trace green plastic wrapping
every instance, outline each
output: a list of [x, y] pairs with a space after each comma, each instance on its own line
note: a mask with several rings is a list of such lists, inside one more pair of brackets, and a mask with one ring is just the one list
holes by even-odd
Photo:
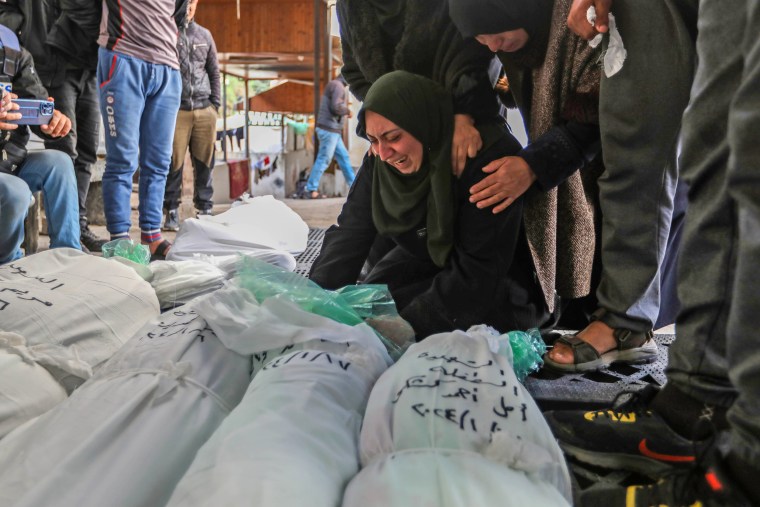
[[[251, 292], [259, 303], [271, 297], [280, 297], [292, 302], [305, 311], [326, 317], [341, 323], [353, 326], [375, 318], [399, 317], [395, 305], [386, 285], [366, 285], [348, 286], [336, 291], [330, 291], [323, 289], [307, 278], [260, 260], [248, 257], [242, 257], [238, 273], [241, 286]], [[375, 330], [393, 359], [398, 359], [405, 349]]]
[[102, 245], [102, 255], [104, 258], [117, 257], [122, 257], [142, 265], [149, 265], [151, 255], [148, 246], [140, 244], [136, 244], [130, 239], [118, 239]]
[[538, 329], [533, 328], [527, 331], [511, 331], [507, 333], [512, 350], [513, 356], [513, 367], [519, 381], [522, 383], [529, 374], [539, 370], [543, 364], [543, 356], [546, 352], [546, 346]]

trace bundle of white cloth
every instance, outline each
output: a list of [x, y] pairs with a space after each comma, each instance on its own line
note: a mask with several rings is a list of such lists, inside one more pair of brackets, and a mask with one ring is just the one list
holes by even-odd
[[494, 505], [509, 506], [550, 506], [571, 505], [569, 474], [562, 453], [541, 413], [533, 400], [517, 379], [511, 366], [507, 335], [497, 338], [482, 333], [457, 331], [431, 336], [409, 348], [399, 361], [381, 376], [371, 394], [361, 434], [360, 453], [363, 470], [350, 482], [342, 505], [362, 507], [395, 505], [446, 506]]
[[0, 438], [20, 424], [52, 408], [89, 377], [101, 364], [112, 356], [137, 331], [160, 312], [154, 289], [131, 269], [73, 249], [61, 248], [46, 251], [0, 266]]
[[290, 505], [339, 506], [345, 486], [358, 470], [358, 440], [362, 417], [372, 386], [391, 361], [383, 345], [367, 325], [351, 327], [302, 310], [286, 300], [274, 297], [259, 305], [246, 290], [229, 287], [215, 293], [199, 303], [198, 310], [227, 347], [244, 354], [252, 354], [254, 377], [243, 399], [201, 450], [169, 502], [170, 506], [255, 505], [261, 507]]
[[164, 505], [201, 446], [241, 400], [250, 379], [250, 358], [227, 349], [191, 306], [163, 314], [146, 326], [67, 399], [35, 420], [17, 429], [0, 442], [0, 505], [25, 507], [48, 505], [77, 507], [90, 506], [130, 507]]

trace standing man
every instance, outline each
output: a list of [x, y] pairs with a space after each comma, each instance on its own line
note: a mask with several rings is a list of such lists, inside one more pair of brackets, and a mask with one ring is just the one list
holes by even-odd
[[101, 113], [104, 121], [107, 154], [103, 186], [104, 206], [108, 230], [112, 240], [128, 238], [131, 224], [131, 207], [132, 181], [135, 171], [140, 168], [138, 209], [142, 243], [148, 245], [153, 259], [163, 259], [172, 245], [161, 236], [162, 204], [167, 175], [171, 160], [171, 147], [182, 88], [177, 51], [177, 32], [187, 18], [188, 0], [104, 0], [99, 38], [98, 73]]
[[194, 172], [194, 204], [199, 214], [211, 214], [213, 192], [211, 174], [215, 146], [217, 113], [220, 106], [221, 84], [218, 66], [216, 46], [210, 31], [195, 22], [194, 16], [199, 0], [190, 0], [188, 8], [188, 23], [180, 29], [177, 48], [182, 82], [182, 90], [180, 108], [176, 121], [171, 166], [167, 179], [164, 197], [164, 207], [166, 214], [163, 230], [175, 231], [179, 229], [178, 207], [181, 200], [182, 174], [186, 153], [189, 146]]
[[346, 117], [351, 117], [346, 101], [346, 82], [342, 75], [328, 83], [323, 93], [315, 129], [319, 144], [318, 154], [311, 171], [306, 187], [308, 198], [313, 199], [320, 198], [321, 194], [318, 191], [319, 182], [322, 175], [334, 156], [335, 156], [349, 187], [352, 185], [355, 177], [348, 153], [342, 139], [343, 126]]
[[74, 164], [78, 194], [80, 236], [81, 244], [91, 251], [99, 252], [105, 242], [89, 229], [86, 213], [86, 203], [92, 168], [96, 161], [100, 125], [96, 77], [97, 55], [97, 45], [95, 39], [100, 18], [100, 0], [77, 1], [59, 0], [48, 1], [30, 0], [18, 0], [14, 2], [0, 2], [0, 23], [9, 27], [18, 35], [21, 43], [32, 55], [41, 81], [51, 96], [55, 97], [57, 109], [71, 120], [72, 128], [68, 135], [55, 139], [45, 139], [45, 148], [62, 151], [71, 157]]

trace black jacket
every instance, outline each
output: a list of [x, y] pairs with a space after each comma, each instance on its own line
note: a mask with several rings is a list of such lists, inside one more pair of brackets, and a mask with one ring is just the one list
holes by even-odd
[[211, 105], [218, 109], [221, 104], [221, 82], [218, 65], [216, 46], [210, 31], [191, 20], [187, 26], [180, 30], [178, 41], [178, 52], [182, 82], [182, 92], [180, 109], [188, 111], [205, 108]]
[[375, 12], [368, 0], [339, 0], [337, 4], [344, 63], [342, 73], [348, 83], [351, 93], [362, 102], [372, 83], [381, 76], [393, 70], [406, 70], [432, 79], [448, 89], [454, 98], [455, 113], [470, 114], [477, 122], [498, 119], [499, 105], [488, 72], [489, 65], [494, 56], [487, 48], [473, 39], [463, 39], [450, 19], [448, 13], [448, 3], [444, 0], [406, 0], [402, 32], [398, 41], [394, 40], [379, 25]]
[[[16, 130], [0, 132], [0, 172], [9, 173], [15, 172], [26, 157], [27, 153], [26, 146], [30, 136], [28, 127], [21, 125]], [[11, 78], [13, 90], [20, 98], [47, 99], [49, 94], [42, 84], [35, 69], [32, 57], [26, 49], [22, 48], [15, 76]], [[38, 126], [31, 127], [37, 135], [44, 139], [50, 139]]]
[[[400, 314], [411, 324], [420, 339], [434, 333], [467, 328], [475, 324], [488, 323], [503, 332], [540, 325], [538, 313], [543, 314], [542, 294], [534, 279], [532, 263], [522, 228], [522, 198], [500, 214], [493, 214], [490, 209], [479, 209], [469, 201], [469, 188], [487, 175], [481, 170], [490, 160], [517, 153], [521, 146], [506, 133], [498, 143], [469, 160], [460, 179], [455, 181], [456, 214], [454, 247], [448, 261], [442, 269], [436, 268], [429, 256], [423, 224], [417, 224], [407, 232], [390, 238], [412, 262], [433, 274], [426, 287], [406, 305], [399, 305]], [[326, 233], [322, 249], [311, 270], [310, 279], [326, 289], [334, 289], [356, 283], [359, 273], [378, 234], [372, 220], [372, 164], [365, 163], [354, 182], [336, 225], [330, 227]], [[387, 283], [398, 305], [400, 300], [394, 289], [406, 285], [402, 268], [385, 280], [373, 280], [372, 283]]]
[[97, 66], [97, 39], [102, 11], [101, 0], [7, 0], [0, 3], [0, 23], [16, 32], [22, 45], [33, 55], [36, 67], [43, 84], [47, 87], [53, 87], [62, 83], [67, 68], [75, 68], [95, 70]]

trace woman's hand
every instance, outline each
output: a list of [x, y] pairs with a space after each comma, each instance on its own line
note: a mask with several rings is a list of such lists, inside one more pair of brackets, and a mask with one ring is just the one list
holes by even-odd
[[[48, 135], [55, 138], [66, 136], [71, 129], [72, 122], [69, 118], [58, 110], [54, 110], [52, 118], [48, 124], [40, 127], [43, 132]], [[47, 100], [53, 101], [52, 97]]]
[[[607, 33], [609, 22], [608, 17], [610, 9], [612, 5], [612, 0], [574, 0], [569, 13], [567, 21], [568, 27], [577, 35], [587, 40], [591, 40], [599, 33]], [[596, 18], [594, 25], [588, 22], [587, 13], [590, 6], [595, 6]]]
[[[19, 110], [19, 105], [11, 101], [17, 97], [17, 95], [12, 93], [3, 93], [2, 100], [0, 103], [0, 120], [17, 120], [21, 118], [22, 114], [11, 112]], [[18, 124], [11, 124], [0, 121], [0, 130], [14, 130], [18, 128]]]
[[464, 114], [455, 114], [454, 133], [452, 143], [452, 169], [455, 176], [459, 177], [463, 171], [468, 158], [474, 158], [482, 146], [482, 141], [479, 132], [474, 126], [474, 120], [470, 115]]
[[516, 156], [508, 156], [493, 161], [484, 167], [483, 172], [491, 174], [470, 188], [471, 195], [469, 200], [480, 209], [500, 203], [491, 210], [495, 214], [504, 210], [528, 189], [536, 179], [536, 175], [524, 159]]

